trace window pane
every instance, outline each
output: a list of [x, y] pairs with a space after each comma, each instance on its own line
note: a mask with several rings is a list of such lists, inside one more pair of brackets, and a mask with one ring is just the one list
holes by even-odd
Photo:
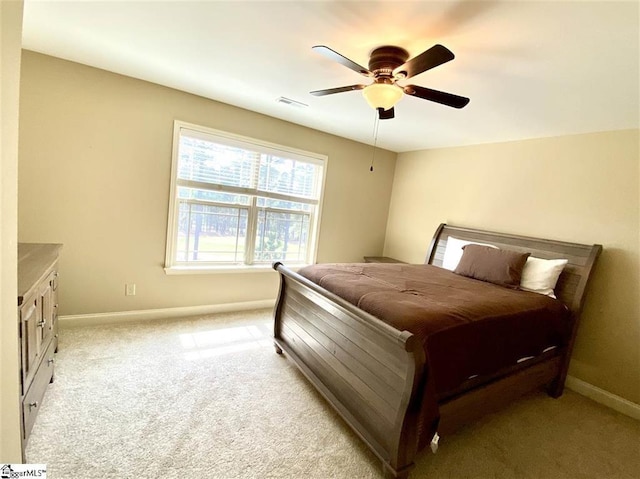
[[305, 163], [291, 159], [281, 158], [269, 155], [262, 155], [260, 162], [260, 166], [258, 186], [260, 190], [298, 196], [308, 198], [316, 198], [316, 179], [320, 170], [320, 166], [309, 163]]
[[248, 208], [223, 207], [180, 201], [176, 260], [180, 262], [244, 262], [244, 257], [248, 218]]
[[309, 215], [304, 213], [294, 213], [276, 212], [259, 209], [258, 216], [257, 231], [254, 258], [254, 262], [271, 262], [276, 260], [292, 262], [301, 262], [305, 260], [309, 241]]
[[214, 202], [234, 204], [248, 205], [250, 200], [250, 196], [231, 193], [227, 193], [216, 191], [212, 191], [186, 187], [178, 187], [178, 197], [181, 199], [194, 199]]
[[299, 211], [310, 212], [313, 206], [309, 204], [280, 200], [258, 197], [257, 200], [257, 207], [275, 208], [282, 209]]
[[206, 141], [185, 136], [181, 136], [180, 140], [179, 151], [178, 178], [215, 184], [249, 188], [254, 186], [255, 168], [258, 163], [260, 155], [256, 152]]

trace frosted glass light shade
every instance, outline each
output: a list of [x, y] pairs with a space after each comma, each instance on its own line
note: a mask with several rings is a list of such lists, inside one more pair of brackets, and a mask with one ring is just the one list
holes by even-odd
[[403, 90], [398, 86], [390, 84], [375, 83], [368, 86], [363, 89], [363, 95], [370, 106], [375, 109], [380, 108], [387, 110], [393, 107], [403, 96]]

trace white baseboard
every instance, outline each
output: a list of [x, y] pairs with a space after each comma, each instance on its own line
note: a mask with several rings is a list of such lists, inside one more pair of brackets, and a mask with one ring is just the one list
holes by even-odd
[[210, 314], [261, 309], [272, 308], [275, 303], [275, 299], [208, 305], [144, 310], [86, 314], [59, 316], [60, 327], [70, 327], [122, 323], [136, 321], [166, 319]]
[[640, 405], [627, 400], [623, 398], [572, 376], [567, 376], [566, 383], [566, 387], [601, 404], [633, 418], [640, 420]]

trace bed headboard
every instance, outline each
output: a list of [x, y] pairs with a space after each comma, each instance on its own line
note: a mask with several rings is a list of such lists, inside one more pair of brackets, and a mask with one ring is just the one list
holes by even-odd
[[531, 256], [547, 259], [568, 259], [568, 263], [565, 267], [554, 290], [558, 299], [568, 306], [577, 318], [584, 304], [585, 291], [595, 263], [602, 249], [600, 244], [589, 245], [572, 243], [499, 233], [447, 225], [443, 223], [438, 227], [430, 244], [425, 263], [441, 266], [445, 249], [449, 236], [459, 239], [491, 244], [499, 248], [531, 253]]

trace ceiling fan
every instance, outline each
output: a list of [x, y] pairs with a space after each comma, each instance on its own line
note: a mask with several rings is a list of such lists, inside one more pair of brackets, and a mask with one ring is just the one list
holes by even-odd
[[367, 69], [349, 59], [328, 47], [323, 45], [314, 46], [313, 49], [327, 58], [333, 60], [362, 75], [373, 79], [373, 83], [367, 85], [359, 84], [321, 90], [311, 91], [311, 95], [322, 96], [356, 90], [363, 90], [364, 97], [371, 106], [378, 111], [379, 119], [389, 119], [394, 118], [394, 106], [405, 94], [460, 109], [467, 105], [471, 99], [449, 93], [414, 85], [399, 86], [398, 81], [405, 80], [445, 63], [455, 58], [454, 54], [444, 46], [437, 44], [419, 55], [407, 61], [409, 55], [407, 51], [402, 48], [394, 46], [384, 46], [374, 49], [371, 53]]

